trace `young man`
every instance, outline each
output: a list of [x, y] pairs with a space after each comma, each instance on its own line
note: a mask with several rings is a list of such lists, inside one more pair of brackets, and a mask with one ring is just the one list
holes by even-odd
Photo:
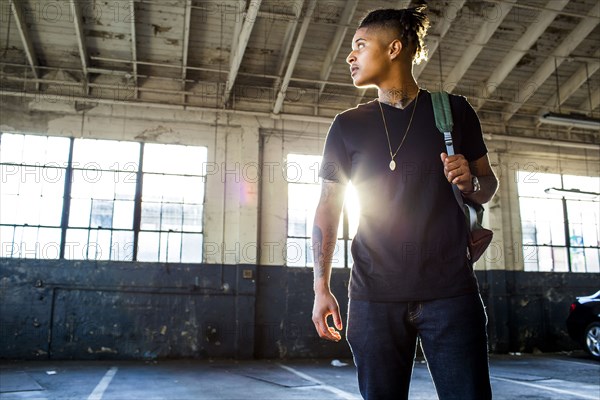
[[[417, 340], [419, 338], [440, 399], [483, 400], [491, 398], [488, 365], [486, 325], [487, 319], [467, 251], [467, 228], [464, 216], [453, 194], [451, 183], [457, 185], [464, 197], [481, 204], [490, 201], [497, 188], [497, 180], [490, 166], [478, 118], [464, 97], [450, 96], [454, 123], [453, 138], [457, 155], [447, 156], [442, 134], [436, 129], [430, 93], [419, 88], [412, 74], [412, 64], [424, 58], [423, 38], [429, 23], [423, 7], [403, 10], [382, 9], [371, 12], [362, 21], [353, 38], [351, 51], [347, 58], [354, 85], [358, 87], [372, 85], [378, 87], [378, 99], [336, 115], [327, 136], [320, 175], [323, 179], [321, 196], [314, 221], [313, 242], [315, 257], [315, 299], [312, 320], [321, 338], [337, 341], [341, 339], [342, 322], [337, 301], [330, 291], [331, 263], [346, 184], [350, 179], [357, 189], [361, 207], [360, 225], [352, 244], [353, 267], [350, 281], [347, 337], [356, 363], [361, 394], [366, 399], [407, 399]], [[329, 326], [327, 319], [331, 314], [335, 327]]]

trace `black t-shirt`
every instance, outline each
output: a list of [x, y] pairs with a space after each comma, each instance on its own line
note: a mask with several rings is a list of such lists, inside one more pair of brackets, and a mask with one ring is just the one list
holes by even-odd
[[[421, 89], [410, 129], [403, 145], [395, 157], [397, 168], [393, 171], [389, 170], [390, 152], [380, 109], [376, 100], [338, 114], [331, 125], [326, 141], [320, 175], [324, 179], [341, 182], [349, 179], [357, 189], [361, 210], [358, 231], [352, 242], [353, 265], [349, 293], [351, 299], [375, 301], [416, 301], [452, 297], [477, 291], [477, 282], [470, 263], [466, 256], [467, 240], [467, 229], [464, 216], [454, 197], [451, 186], [444, 175], [440, 154], [446, 151], [443, 136], [436, 128], [430, 92]], [[468, 161], [474, 161], [487, 153], [477, 115], [465, 98], [452, 95], [450, 99], [454, 122], [453, 137], [455, 153], [464, 155]], [[405, 132], [415, 105], [415, 100], [403, 110], [382, 103], [393, 152], [397, 149]]]

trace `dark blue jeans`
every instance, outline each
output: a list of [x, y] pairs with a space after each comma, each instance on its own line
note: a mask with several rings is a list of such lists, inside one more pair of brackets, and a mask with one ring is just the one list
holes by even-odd
[[486, 400], [492, 398], [489, 375], [486, 324], [487, 318], [479, 293], [450, 298], [419, 302], [395, 302], [385, 303], [351, 300], [349, 304], [347, 330], [347, 336], [357, 368], [360, 392], [365, 400], [407, 399], [418, 337], [420, 338], [427, 364], [440, 400]]

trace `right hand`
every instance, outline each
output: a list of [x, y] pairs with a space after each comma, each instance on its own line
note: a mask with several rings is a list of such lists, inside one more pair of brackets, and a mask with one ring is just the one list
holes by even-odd
[[[343, 329], [343, 326], [338, 303], [334, 295], [329, 291], [316, 294], [313, 308], [312, 319], [318, 334], [321, 338], [337, 342], [341, 340], [341, 336], [339, 332]], [[333, 327], [328, 325], [327, 319], [329, 315], [332, 315], [335, 326], [337, 330]]]

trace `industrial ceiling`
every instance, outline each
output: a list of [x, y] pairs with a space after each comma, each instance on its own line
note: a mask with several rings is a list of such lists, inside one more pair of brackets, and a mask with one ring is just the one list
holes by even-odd
[[[343, 110], [376, 97], [376, 90], [354, 88], [345, 60], [358, 22], [371, 8], [403, 8], [416, 5], [414, 1], [352, 0], [66, 0], [1, 0], [0, 57], [1, 94], [3, 98], [21, 97], [89, 103], [140, 104], [152, 107], [168, 107], [243, 113], [274, 117], [289, 116], [328, 119]], [[599, 144], [600, 134], [593, 121], [587, 128], [578, 124], [552, 125], [540, 122], [540, 117], [547, 112], [598, 119], [600, 100], [600, 4], [597, 0], [479, 0], [428, 1], [428, 13], [432, 22], [427, 41], [429, 61], [413, 67], [420, 86], [431, 91], [443, 89], [466, 97], [477, 110], [487, 133]]]

